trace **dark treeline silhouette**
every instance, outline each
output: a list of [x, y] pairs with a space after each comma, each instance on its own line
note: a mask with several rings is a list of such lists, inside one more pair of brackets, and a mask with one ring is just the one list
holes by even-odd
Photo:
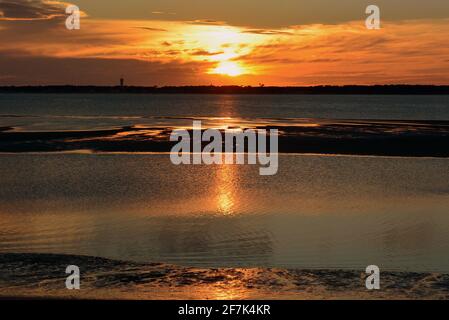
[[59, 85], [57, 86], [6, 86], [0, 87], [0, 93], [126, 93], [149, 94], [365, 94], [397, 94], [412, 95], [449, 94], [449, 85], [442, 86], [424, 85], [383, 85], [363, 86], [359, 85], [337, 86], [290, 87], [264, 86], [255, 87], [249, 86], [169, 86], [159, 87], [155, 86], [151, 87], [135, 86], [81, 86]]

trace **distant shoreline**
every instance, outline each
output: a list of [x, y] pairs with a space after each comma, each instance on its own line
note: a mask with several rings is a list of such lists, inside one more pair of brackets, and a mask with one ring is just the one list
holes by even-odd
[[48, 94], [52, 93], [97, 94], [280, 94], [329, 95], [449, 95], [449, 85], [376, 85], [368, 86], [358, 85], [336, 86], [316, 86], [308, 87], [300, 86], [290, 87], [268, 86], [259, 86], [255, 87], [249, 86], [166, 86], [162, 87], [154, 86], [150, 87], [142, 86], [83, 86], [61, 85], [53, 86], [0, 86], [0, 93], [29, 93], [36, 94], [41, 93]]

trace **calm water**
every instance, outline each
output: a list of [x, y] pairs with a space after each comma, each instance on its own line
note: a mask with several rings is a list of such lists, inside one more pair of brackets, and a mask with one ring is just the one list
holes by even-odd
[[385, 269], [408, 271], [436, 271], [449, 272], [449, 159], [432, 159], [283, 155], [280, 159], [280, 170], [276, 176], [264, 177], [258, 176], [258, 166], [173, 166], [167, 155], [87, 155], [65, 154], [23, 155], [0, 155], [0, 252], [32, 252], [82, 254], [137, 261], [155, 261], [197, 266], [270, 266], [296, 268], [355, 268], [363, 270], [368, 264], [376, 264]]
[[[0, 159], [0, 252], [28, 252], [81, 254], [127, 260], [164, 262], [196, 266], [270, 266], [296, 268], [363, 268], [372, 263], [386, 269], [405, 271], [434, 271], [449, 272], [449, 159], [315, 156], [281, 155], [278, 175], [265, 177], [258, 175], [258, 166], [173, 166], [168, 155], [116, 154], [1, 154]], [[16, 130], [40, 131], [108, 128], [129, 125], [157, 125], [164, 126], [191, 125], [191, 116], [211, 122], [228, 124], [262, 121], [294, 121], [298, 118], [449, 120], [449, 96], [246, 96], [224, 95], [23, 95], [0, 95], [0, 127], [12, 127]]]
[[39, 131], [46, 130], [94, 129], [128, 125], [191, 125], [191, 120], [181, 118], [190, 117], [212, 118], [220, 122], [220, 118], [231, 118], [238, 122], [245, 121], [256, 121], [261, 119], [312, 118], [347, 119], [419, 120], [449, 120], [449, 96], [384, 96], [298, 95], [126, 95], [38, 94], [0, 94], [0, 126], [11, 126], [23, 130]]

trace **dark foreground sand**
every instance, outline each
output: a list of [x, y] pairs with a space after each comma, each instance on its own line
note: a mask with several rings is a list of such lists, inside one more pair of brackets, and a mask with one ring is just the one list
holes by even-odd
[[[382, 272], [380, 291], [368, 291], [365, 287], [365, 275], [363, 270], [307, 270], [224, 268], [190, 268], [154, 263], [138, 263], [112, 260], [94, 257], [44, 254], [0, 254], [0, 299], [170, 299], [445, 299], [449, 298], [449, 275], [430, 273]], [[65, 289], [65, 267], [72, 264], [79, 266], [81, 271], [81, 290], [73, 291]]]

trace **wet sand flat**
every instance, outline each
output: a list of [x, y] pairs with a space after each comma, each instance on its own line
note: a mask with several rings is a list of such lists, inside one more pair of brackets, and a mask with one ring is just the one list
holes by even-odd
[[[394, 156], [449, 157], [449, 121], [427, 121], [357, 120], [278, 119], [275, 124], [268, 122], [256, 122], [250, 126], [241, 125], [233, 128], [248, 129], [279, 129], [279, 153], [301, 153]], [[169, 139], [171, 133], [177, 127], [168, 127], [127, 126], [119, 128], [104, 130], [98, 130], [43, 132], [18, 131], [13, 128], [6, 128], [0, 132], [0, 152], [46, 152], [88, 150], [95, 152], [169, 152], [175, 143]]]
[[[212, 299], [378, 299], [447, 299], [449, 295], [449, 275], [436, 273], [382, 272], [381, 290], [370, 291], [365, 288], [365, 273], [360, 270], [307, 270], [260, 268], [192, 268], [156, 263], [138, 263], [83, 256], [44, 254], [0, 254], [0, 267], [2, 274], [0, 281], [0, 299], [144, 299], [148, 300], [169, 299], [195, 300]], [[65, 267], [71, 264], [79, 265], [81, 273], [81, 290], [66, 290], [65, 285]]]

